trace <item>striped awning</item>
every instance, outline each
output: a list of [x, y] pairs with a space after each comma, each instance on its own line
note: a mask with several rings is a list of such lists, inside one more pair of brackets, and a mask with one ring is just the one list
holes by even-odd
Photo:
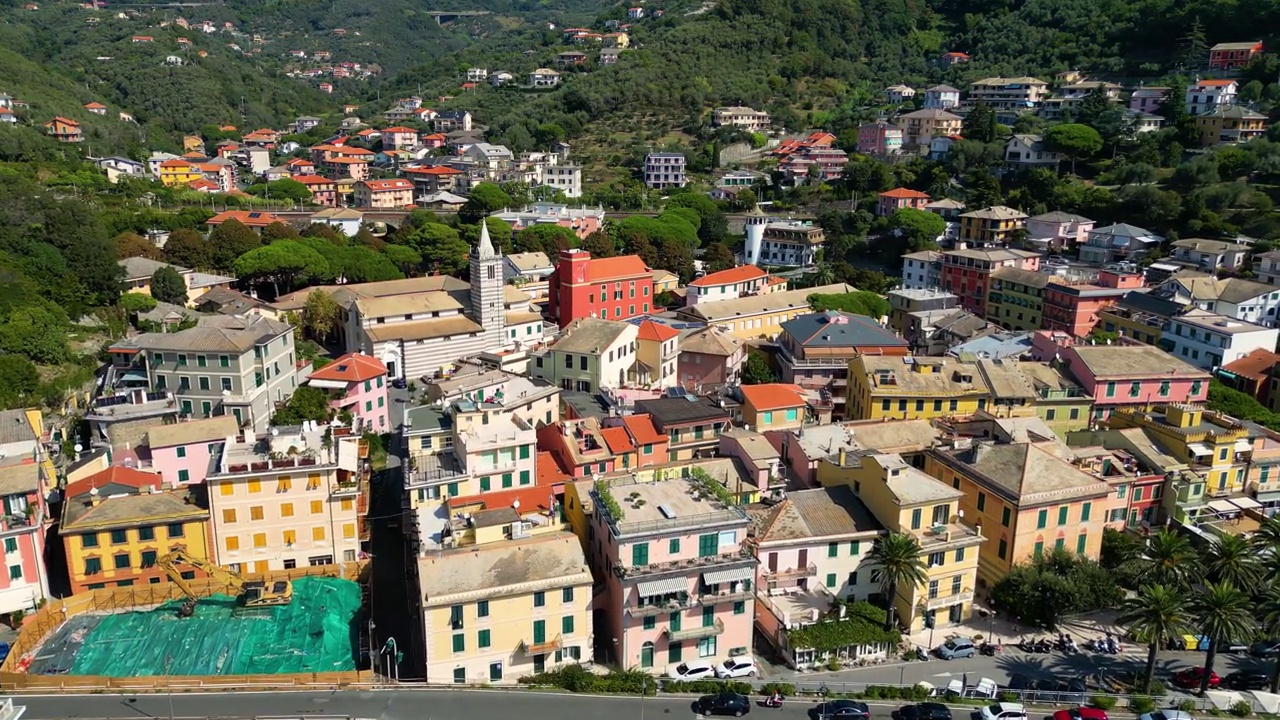
[[689, 581], [687, 577], [672, 577], [669, 578], [638, 582], [636, 586], [640, 597], [659, 597], [671, 594], [689, 591]]
[[739, 567], [720, 570], [709, 571], [703, 574], [704, 582], [709, 585], [716, 585], [747, 580], [751, 579], [754, 575], [754, 568], [750, 566]]

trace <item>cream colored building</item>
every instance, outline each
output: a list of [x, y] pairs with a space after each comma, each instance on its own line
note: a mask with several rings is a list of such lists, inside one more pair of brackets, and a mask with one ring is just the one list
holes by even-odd
[[248, 573], [357, 561], [360, 548], [360, 518], [367, 495], [367, 480], [361, 479], [358, 437], [326, 435], [326, 429], [309, 425], [304, 428], [276, 428], [260, 437], [247, 430], [241, 436], [229, 438], [205, 482], [209, 496], [213, 554], [218, 563]]
[[773, 339], [780, 333], [782, 324], [798, 316], [813, 312], [806, 298], [814, 294], [840, 294], [852, 292], [856, 289], [843, 283], [796, 290], [791, 290], [729, 300], [702, 302], [679, 309], [676, 314], [678, 319], [701, 323], [720, 328], [741, 339]]
[[639, 360], [637, 343], [638, 327], [625, 321], [581, 318], [566, 326], [560, 339], [552, 346], [534, 354], [529, 370], [530, 375], [562, 388], [598, 394], [604, 388], [617, 388], [628, 384], [629, 378], [635, 377]]

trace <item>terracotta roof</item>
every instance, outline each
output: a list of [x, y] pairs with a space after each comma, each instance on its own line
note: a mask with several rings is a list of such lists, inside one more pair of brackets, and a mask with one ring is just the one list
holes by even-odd
[[324, 162], [334, 164], [362, 164], [360, 165], [368, 164], [367, 160], [351, 157], [338, 157], [334, 158], [330, 158]]
[[309, 166], [314, 167], [315, 163], [309, 160], [301, 158], [293, 158], [285, 163], [285, 167]]
[[45, 124], [47, 126], [52, 125], [59, 122], [69, 125], [78, 127], [79, 123], [73, 120], [63, 117], [59, 116], [55, 116], [52, 120]]
[[602, 428], [600, 432], [608, 446], [609, 451], [616, 454], [635, 451], [635, 446], [633, 445], [627, 430], [623, 427], [610, 427]]
[[187, 183], [188, 187], [194, 190], [214, 190], [222, 188], [219, 184], [207, 179], [201, 178], [202, 179], [193, 180]]
[[706, 275], [689, 283], [690, 287], [705, 287], [739, 283], [766, 277], [768, 273], [753, 265], [743, 265]]
[[83, 106], [86, 109], [104, 109], [107, 107], [101, 103], [93, 102], [88, 103]]
[[536, 461], [537, 485], [545, 487], [560, 484], [571, 479], [570, 475], [564, 472], [559, 466], [552, 453], [548, 451], [538, 451]]
[[412, 128], [401, 126], [395, 126], [393, 127], [386, 128], [381, 131], [383, 133], [410, 133], [417, 134], [418, 131]]
[[758, 411], [763, 411], [787, 408], [799, 407], [806, 404], [801, 390], [796, 384], [772, 383], [770, 384], [748, 385], [741, 386], [741, 391], [745, 400]]
[[372, 379], [386, 375], [388, 371], [384, 364], [373, 357], [359, 353], [349, 353], [336, 359], [308, 376], [308, 379], [328, 380], [350, 382], [358, 382]]
[[1257, 380], [1263, 380], [1270, 376], [1270, 372], [1280, 361], [1280, 354], [1258, 348], [1245, 356], [1223, 366], [1221, 370], [1237, 375]]
[[624, 416], [623, 421], [624, 425], [631, 435], [637, 445], [658, 444], [666, 441], [667, 437], [658, 431], [649, 416], [645, 414], [633, 415]]
[[406, 168], [402, 171], [406, 173], [425, 175], [462, 175], [462, 171], [446, 166], [431, 166], [429, 167], [420, 167]]
[[1225, 87], [1235, 83], [1237, 81], [1226, 79], [1210, 79], [1208, 80], [1202, 80], [1198, 81], [1197, 86], [1204, 87]]
[[646, 320], [640, 323], [637, 338], [639, 340], [662, 342], [679, 336], [679, 332], [669, 326], [654, 322], [650, 320]]
[[269, 212], [229, 210], [218, 214], [206, 221], [207, 225], [217, 225], [232, 219], [236, 220], [249, 227], [263, 227], [278, 222], [283, 222], [280, 218]]
[[63, 497], [71, 499], [88, 493], [96, 487], [103, 498], [108, 494], [107, 488], [113, 486], [137, 489], [154, 485], [159, 486], [163, 480], [160, 474], [145, 472], [132, 468], [121, 466], [113, 466], [104, 470], [72, 483], [63, 489]]
[[447, 501], [450, 509], [481, 503], [486, 510], [505, 508], [511, 508], [518, 501], [521, 514], [541, 510], [550, 510], [554, 500], [552, 488], [548, 486], [534, 485], [521, 488], [461, 497], [452, 497]]
[[628, 255], [609, 258], [595, 258], [588, 261], [586, 271], [586, 283], [609, 281], [620, 278], [643, 275], [647, 276], [652, 272], [638, 255]]
[[880, 193], [880, 197], [886, 197], [900, 199], [911, 199], [915, 198], [928, 199], [932, 197], [926, 193], [906, 188], [896, 188], [889, 191]]
[[159, 166], [161, 168], [191, 168], [192, 166], [190, 162], [178, 159], [172, 159], [161, 162]]
[[290, 179], [305, 185], [310, 185], [333, 184], [335, 181], [320, 175], [310, 174], [312, 175], [300, 175], [294, 176]]
[[367, 180], [362, 182], [369, 190], [374, 191], [409, 190], [413, 187], [409, 181], [399, 178], [394, 179], [378, 180]]

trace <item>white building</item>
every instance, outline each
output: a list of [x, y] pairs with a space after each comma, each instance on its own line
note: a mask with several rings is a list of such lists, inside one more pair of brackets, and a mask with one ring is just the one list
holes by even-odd
[[1060, 154], [1049, 149], [1040, 135], [1028, 134], [1015, 134], [1007, 142], [1005, 148], [1005, 161], [1007, 165], [1021, 168], [1044, 167], [1056, 169], [1060, 161]]
[[1248, 245], [1232, 242], [1191, 238], [1176, 241], [1172, 243], [1172, 257], [1189, 264], [1197, 269], [1210, 272], [1220, 269], [1235, 270], [1243, 265], [1250, 249]]
[[1199, 80], [1194, 84], [1186, 86], [1185, 95], [1185, 108], [1187, 113], [1191, 115], [1199, 115], [1211, 113], [1219, 107], [1235, 105], [1239, 86], [1234, 80], [1218, 79], [1211, 80]]
[[719, 107], [713, 111], [713, 125], [718, 126], [734, 126], [753, 132], [768, 129], [771, 123], [770, 115], [766, 112], [747, 107], [737, 106]]
[[363, 220], [363, 213], [357, 210], [349, 208], [326, 208], [311, 215], [309, 219], [312, 224], [323, 224], [331, 227], [348, 237], [354, 237], [360, 230]]
[[[814, 265], [817, 255], [825, 243], [825, 234], [821, 227], [809, 221], [770, 221], [762, 215], [758, 219], [749, 217], [747, 227], [746, 259], [749, 264], [773, 266], [800, 267]], [[753, 246], [758, 248], [758, 252], [753, 252]]]
[[909, 86], [898, 84], [887, 87], [885, 91], [889, 103], [894, 104], [899, 104], [914, 98], [916, 91]]
[[686, 305], [693, 305], [699, 302], [729, 300], [762, 292], [767, 286], [768, 274], [757, 267], [748, 264], [709, 274], [690, 282], [687, 287]]
[[1274, 250], [1255, 256], [1255, 273], [1258, 280], [1272, 286], [1280, 285], [1280, 250]]
[[504, 257], [504, 269], [507, 282], [530, 294], [531, 298], [547, 297], [548, 291], [548, 277], [554, 272], [555, 266], [544, 252], [527, 252], [525, 253], [513, 253]]
[[1173, 317], [1161, 335], [1161, 342], [1166, 345], [1169, 353], [1199, 368], [1213, 369], [1235, 361], [1260, 348], [1274, 353], [1280, 337], [1280, 330], [1251, 323], [1199, 309], [1192, 309], [1181, 315]]
[[687, 183], [685, 171], [686, 159], [684, 155], [679, 153], [649, 153], [645, 159], [643, 174], [644, 183], [650, 188], [659, 189], [682, 187]]
[[961, 90], [947, 85], [938, 85], [924, 90], [924, 97], [923, 108], [945, 110], [957, 107], [960, 103]]
[[938, 252], [927, 250], [903, 255], [902, 288], [907, 289], [929, 289], [941, 287], [942, 254]]
[[568, 199], [575, 199], [582, 196], [582, 169], [580, 165], [569, 165], [549, 164], [541, 167], [541, 176], [540, 185], [550, 187], [561, 192]]
[[489, 71], [485, 68], [468, 68], [466, 76], [468, 82], [484, 82], [489, 76]]
[[555, 87], [560, 82], [560, 73], [550, 69], [544, 68], [540, 68], [528, 74], [528, 85], [535, 88], [544, 88]]
[[1268, 326], [1276, 326], [1280, 307], [1280, 291], [1273, 286], [1240, 278], [1218, 278], [1212, 275], [1195, 272], [1179, 272], [1163, 282], [1156, 291], [1160, 296], [1210, 312], [1236, 319]]

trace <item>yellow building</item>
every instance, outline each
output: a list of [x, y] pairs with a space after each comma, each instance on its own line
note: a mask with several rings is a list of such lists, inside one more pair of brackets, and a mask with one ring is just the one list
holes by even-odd
[[[179, 548], [195, 558], [210, 559], [208, 526], [209, 512], [188, 489], [161, 490], [162, 481], [159, 475], [121, 466], [115, 466], [68, 485], [64, 490], [64, 500], [60, 529], [72, 591], [159, 583], [167, 580], [166, 574], [155, 566], [156, 559]], [[184, 577], [193, 578], [197, 571], [185, 570]]]
[[1245, 142], [1265, 135], [1267, 127], [1267, 117], [1240, 105], [1219, 106], [1211, 112], [1193, 117], [1200, 136], [1201, 146], [1208, 147], [1224, 143], [1236, 143]]
[[[1097, 328], [1106, 332], [1114, 332], [1121, 336], [1149, 345], [1157, 346], [1162, 336], [1162, 329], [1169, 317], [1152, 309], [1144, 309], [1128, 305], [1127, 298], [1119, 303], [1100, 311]], [[1149, 299], [1164, 302], [1150, 298], [1139, 301], [1146, 303]]]
[[931, 449], [926, 453], [925, 472], [963, 493], [960, 505], [965, 517], [979, 526], [981, 532], [989, 539], [980, 552], [977, 587], [984, 592], [1016, 565], [1058, 548], [1097, 560], [1113, 494], [1109, 484], [1062, 459], [1066, 447], [1057, 442], [992, 442], [987, 440], [959, 443], [952, 447]]
[[1185, 464], [1195, 473], [1204, 478], [1206, 494], [1211, 497], [1229, 496], [1243, 493], [1252, 447], [1247, 428], [1222, 415], [1183, 405], [1168, 405], [1151, 412], [1130, 409], [1114, 411], [1106, 424], [1112, 428], [1142, 428], [1167, 453]]
[[842, 450], [837, 456], [825, 458], [818, 464], [817, 481], [825, 487], [851, 486], [858, 497], [888, 531], [909, 534], [919, 541], [928, 579], [923, 586], [897, 588], [895, 602], [898, 619], [914, 633], [926, 627], [926, 619], [931, 618], [934, 627], [941, 628], [963, 623], [972, 615], [979, 551], [985, 540], [977, 530], [963, 523], [957, 508], [963, 494], [908, 464], [898, 454], [848, 453]]
[[968, 415], [986, 407], [991, 393], [976, 364], [938, 357], [895, 357], [859, 356], [850, 361], [847, 391], [846, 418], [853, 420], [880, 419], [928, 419], [958, 415]]
[[741, 408], [743, 424], [763, 432], [771, 430], [791, 430], [799, 428], [806, 423], [807, 402], [798, 385], [782, 383], [770, 383], [768, 384], [746, 385], [741, 386], [743, 401]]
[[701, 302], [677, 310], [677, 318], [685, 321], [701, 323], [720, 328], [741, 339], [773, 339], [781, 333], [781, 324], [798, 316], [812, 313], [807, 298], [814, 294], [842, 294], [852, 292], [856, 289], [843, 283], [796, 290], [789, 290], [728, 300]]
[[1035, 393], [1034, 411], [1055, 433], [1059, 439], [1065, 438], [1065, 433], [1088, 428], [1093, 406], [1093, 398], [1076, 382], [1050, 363], [1036, 362], [1019, 362], [1016, 366], [1021, 374], [1029, 381]]
[[538, 523], [509, 506], [473, 512], [465, 519], [454, 519], [449, 528], [452, 540], [443, 549], [418, 559], [419, 602], [426, 641], [426, 679], [432, 684], [514, 684], [519, 677], [567, 663], [592, 662], [592, 576], [577, 538], [563, 528], [556, 513], [542, 513]]
[[1007, 245], [1015, 231], [1024, 228], [1027, 216], [1019, 211], [1005, 206], [994, 206], [985, 209], [964, 213], [959, 216], [960, 220], [959, 237], [961, 241], [976, 245]]
[[1030, 332], [1041, 328], [1043, 306], [1049, 274], [1013, 267], [1002, 267], [992, 271], [986, 314], [987, 320], [1009, 330]]
[[189, 183], [203, 178], [203, 174], [196, 164], [180, 159], [172, 159], [161, 162], [159, 166], [159, 181], [168, 187], [185, 186]]

